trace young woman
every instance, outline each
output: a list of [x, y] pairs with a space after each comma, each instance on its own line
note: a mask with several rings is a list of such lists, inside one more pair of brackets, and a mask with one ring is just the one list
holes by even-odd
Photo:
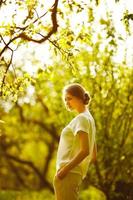
[[84, 178], [86, 176], [89, 164], [96, 156], [95, 130], [95, 122], [86, 105], [88, 105], [90, 101], [90, 96], [80, 84], [70, 84], [64, 88], [63, 95], [64, 93], [64, 100], [68, 109], [77, 111], [77, 115], [72, 120], [62, 131], [61, 135], [57, 154], [56, 173], [54, 180], [54, 188], [55, 192], [56, 200], [77, 200], [79, 195], [79, 186]]

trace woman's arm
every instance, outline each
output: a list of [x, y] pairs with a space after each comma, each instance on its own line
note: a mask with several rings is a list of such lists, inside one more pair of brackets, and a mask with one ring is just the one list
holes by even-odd
[[78, 153], [74, 156], [72, 160], [60, 169], [59, 169], [57, 173], [57, 177], [59, 177], [61, 179], [66, 176], [67, 173], [81, 162], [85, 157], [89, 155], [89, 146], [88, 133], [82, 132], [84, 131], [80, 131], [76, 134], [78, 134], [79, 140], [80, 145]]
[[93, 150], [92, 161], [91, 162], [95, 163], [97, 158], [97, 147], [95, 142]]

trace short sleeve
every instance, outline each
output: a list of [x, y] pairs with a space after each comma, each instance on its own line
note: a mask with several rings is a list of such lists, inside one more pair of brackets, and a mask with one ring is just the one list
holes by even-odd
[[89, 121], [85, 116], [81, 115], [80, 116], [79, 115], [75, 121], [75, 123], [73, 127], [73, 132], [75, 136], [79, 131], [83, 131], [84, 132], [89, 133], [90, 126]]

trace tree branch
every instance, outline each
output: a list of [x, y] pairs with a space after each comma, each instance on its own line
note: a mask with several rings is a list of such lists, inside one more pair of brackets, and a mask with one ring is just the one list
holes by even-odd
[[[31, 41], [37, 43], [42, 43], [49, 39], [53, 33], [54, 34], [57, 30], [58, 26], [57, 21], [57, 9], [59, 0], [55, 0], [55, 2], [52, 7], [51, 9], [51, 13], [52, 27], [48, 34], [39, 40], [38, 40], [31, 38], [23, 32], [29, 27], [29, 26], [31, 23], [30, 24], [26, 26], [21, 28], [22, 27], [16, 27], [16, 29], [18, 29], [22, 30], [22, 32], [18, 34], [18, 35], [11, 39], [9, 41], [7, 44], [6, 43], [3, 49], [2, 49], [0, 53], [0, 57], [1, 57], [3, 53], [4, 53], [7, 48], [11, 48], [8, 46], [15, 40], [19, 38], [29, 41]], [[33, 21], [32, 24], [36, 23], [38, 20], [45, 16], [48, 12], [48, 11], [44, 13], [44, 14]]]
[[95, 167], [95, 168], [98, 179], [99, 184], [102, 189], [103, 187], [103, 178], [100, 172], [99, 166], [97, 161], [96, 160]]
[[51, 159], [53, 155], [55, 142], [53, 139], [52, 141], [48, 146], [48, 153], [46, 159], [45, 158], [46, 161], [44, 165], [43, 176], [46, 177], [46, 173], [47, 174], [50, 162]]
[[0, 8], [3, 6], [1, 5], [6, 3], [6, 0], [5, 1], [1, 0], [0, 1]]
[[11, 49], [10, 50], [12, 51], [10, 60], [6, 67], [6, 71], [5, 69], [4, 75], [2, 81], [1, 87], [0, 96], [4, 95], [3, 94], [3, 89], [5, 82], [5, 78], [6, 80], [7, 73], [11, 64], [12, 64], [13, 56], [14, 51]]
[[23, 32], [18, 36], [21, 38], [25, 40], [30, 41], [37, 43], [42, 43], [49, 39], [53, 33], [54, 34], [57, 30], [58, 26], [57, 21], [57, 11], [58, 1], [60, 0], [55, 0], [55, 2], [52, 9], [51, 10], [52, 14], [51, 15], [52, 24], [52, 28], [47, 35], [42, 38], [43, 39], [37, 40], [32, 38], [27, 35], [25, 35], [27, 34]]
[[[28, 123], [32, 123], [37, 125], [43, 128], [46, 132], [51, 133], [51, 137], [52, 137], [57, 141], [59, 141], [59, 137], [56, 132], [56, 129], [52, 123], [50, 126], [50, 128], [43, 122], [39, 120], [35, 119], [27, 119], [24, 115], [22, 107], [17, 104], [16, 103], [18, 110], [19, 108], [20, 115], [20, 119], [21, 117], [22, 122]], [[43, 105], [44, 110], [48, 115], [48, 111], [47, 107], [43, 104], [43, 102], [40, 103]], [[47, 113], [46, 111], [47, 108]]]
[[16, 162], [22, 164], [29, 166], [34, 171], [41, 181], [41, 187], [48, 187], [51, 191], [52, 192], [53, 192], [53, 188], [50, 183], [46, 180], [44, 178], [41, 173], [40, 171], [39, 173], [39, 171], [32, 162], [24, 160], [21, 159], [9, 154], [10, 153], [5, 153], [7, 158]]
[[1, 57], [3, 53], [4, 53], [7, 48], [11, 49], [10, 48], [9, 45], [15, 40], [19, 38], [20, 38], [20, 34], [15, 37], [9, 40], [8, 44], [7, 42], [6, 44], [0, 53], [0, 57]]
[[7, 161], [9, 165], [10, 168], [15, 175], [20, 184], [26, 188], [27, 188], [28, 185], [26, 184], [20, 174], [20, 172], [17, 168], [16, 165], [15, 167], [12, 161], [7, 159]]

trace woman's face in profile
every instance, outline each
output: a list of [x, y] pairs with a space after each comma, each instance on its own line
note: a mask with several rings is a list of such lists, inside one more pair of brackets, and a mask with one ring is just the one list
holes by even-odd
[[77, 108], [76, 107], [78, 106], [80, 100], [76, 97], [71, 95], [70, 93], [66, 92], [64, 95], [64, 101], [66, 106], [69, 110], [73, 110]]

